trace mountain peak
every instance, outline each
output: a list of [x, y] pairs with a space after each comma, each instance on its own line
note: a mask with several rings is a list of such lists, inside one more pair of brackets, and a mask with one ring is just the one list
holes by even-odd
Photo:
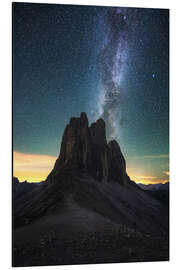
[[105, 121], [101, 118], [99, 118], [96, 122], [97, 124], [104, 128], [105, 128]]
[[114, 181], [118, 182], [123, 185], [128, 182], [127, 178], [125, 160], [122, 154], [118, 143], [114, 140], [107, 143], [106, 136], [106, 128], [105, 121], [101, 118], [96, 121], [97, 122], [92, 123], [90, 127], [88, 125], [88, 119], [86, 113], [82, 112], [79, 117], [72, 117], [69, 123], [66, 127], [62, 139], [61, 148], [59, 156], [52, 171], [47, 179], [58, 178], [62, 171], [75, 169], [77, 171], [82, 172], [92, 177], [98, 181]]
[[88, 126], [88, 120], [87, 116], [85, 112], [81, 112], [80, 118], [82, 126], [83, 125]]

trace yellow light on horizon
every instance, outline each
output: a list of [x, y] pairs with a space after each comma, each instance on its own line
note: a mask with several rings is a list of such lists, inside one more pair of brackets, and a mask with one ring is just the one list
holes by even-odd
[[131, 180], [132, 180], [137, 183], [148, 184], [156, 184], [160, 183], [165, 184], [167, 182], [169, 182], [169, 179], [166, 178], [169, 178], [167, 175], [169, 176], [167, 173], [165, 178], [162, 177], [162, 178], [158, 176], [146, 175], [139, 175], [137, 171], [136, 172], [136, 168], [127, 168], [128, 174]]
[[164, 184], [170, 181], [168, 180], [163, 180], [159, 179], [161, 180], [156, 179], [156, 181], [146, 180], [141, 180], [137, 181], [139, 180], [134, 180], [137, 184], [140, 183], [145, 184], [143, 185], [154, 184], [160, 184], [158, 183]]
[[37, 182], [44, 181], [52, 169], [57, 158], [53, 156], [45, 155], [32, 154], [22, 153], [14, 151], [13, 154], [13, 175], [18, 178], [21, 182], [25, 180], [29, 182]]
[[[14, 151], [13, 154], [13, 175], [19, 179], [19, 181], [38, 182], [44, 181], [53, 168], [54, 165], [57, 158], [58, 157], [47, 155], [31, 154]], [[153, 176], [149, 175], [138, 175], [136, 168], [127, 168], [128, 174], [132, 180], [138, 183], [148, 184], [165, 183], [169, 181], [169, 179], [161, 179], [158, 177]], [[169, 177], [169, 172], [165, 172], [166, 176], [168, 175]]]

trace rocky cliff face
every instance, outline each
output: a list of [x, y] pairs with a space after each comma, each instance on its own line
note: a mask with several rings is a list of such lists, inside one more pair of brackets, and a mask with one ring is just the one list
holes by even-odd
[[88, 123], [88, 119], [85, 113], [83, 111], [79, 118], [71, 118], [69, 123], [66, 127], [63, 136], [61, 146], [60, 154], [58, 158], [52, 171], [48, 177], [48, 179], [58, 178], [62, 171], [75, 169], [87, 174], [93, 178], [98, 181], [108, 181], [106, 182], [114, 181], [119, 182], [122, 186], [129, 182], [129, 178], [126, 173], [126, 165], [125, 160], [122, 154], [118, 143], [114, 140], [107, 143], [106, 134], [105, 123], [103, 119], [99, 119], [89, 127]]

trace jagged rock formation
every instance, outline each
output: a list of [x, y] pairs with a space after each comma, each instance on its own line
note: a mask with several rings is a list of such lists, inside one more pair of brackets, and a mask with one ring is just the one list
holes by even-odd
[[107, 143], [106, 134], [105, 123], [103, 119], [99, 119], [89, 127], [88, 123], [88, 119], [85, 113], [83, 111], [79, 118], [71, 117], [69, 124], [66, 126], [62, 140], [60, 154], [56, 162], [53, 170], [48, 177], [48, 180], [53, 180], [53, 178], [58, 178], [62, 171], [72, 169], [77, 169], [91, 176], [96, 180], [100, 181], [105, 182], [115, 181], [120, 183], [121, 185], [125, 185], [129, 182], [129, 178], [126, 173], [126, 164], [118, 143], [114, 140]]

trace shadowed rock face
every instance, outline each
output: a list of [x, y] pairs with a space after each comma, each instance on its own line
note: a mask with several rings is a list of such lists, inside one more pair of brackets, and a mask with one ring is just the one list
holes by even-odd
[[62, 139], [60, 154], [58, 158], [52, 171], [48, 177], [48, 180], [56, 178], [60, 175], [62, 171], [67, 170], [77, 169], [91, 176], [96, 180], [101, 181], [114, 181], [118, 182], [123, 185], [128, 184], [129, 179], [126, 173], [126, 169], [125, 160], [122, 154], [118, 143], [114, 140], [107, 143], [106, 134], [105, 123], [103, 119], [99, 119], [89, 127], [88, 124], [88, 119], [85, 113], [83, 111], [79, 118], [72, 117], [69, 123], [66, 127]]
[[109, 168], [108, 172], [108, 177], [109, 181], [117, 181], [123, 184], [125, 184], [127, 183], [126, 166], [125, 160], [121, 152], [120, 148], [118, 144], [115, 140], [113, 140], [108, 143], [108, 164]]

